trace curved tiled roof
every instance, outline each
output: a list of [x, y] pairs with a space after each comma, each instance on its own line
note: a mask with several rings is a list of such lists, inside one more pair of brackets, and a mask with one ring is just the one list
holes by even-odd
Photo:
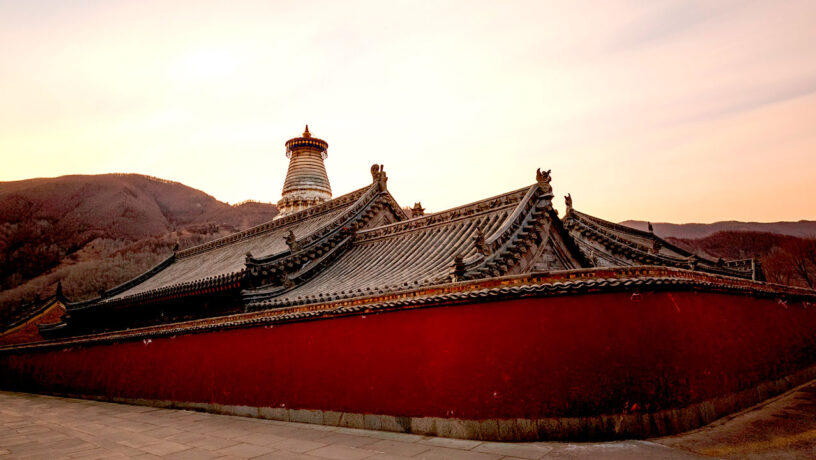
[[343, 208], [335, 208], [288, 225], [278, 227], [266, 232], [247, 238], [236, 241], [228, 245], [218, 246], [202, 252], [185, 257], [177, 257], [175, 262], [155, 276], [111, 298], [115, 299], [170, 285], [186, 283], [209, 277], [236, 273], [242, 271], [245, 265], [245, 256], [247, 252], [260, 256], [267, 256], [288, 250], [285, 242], [285, 238], [289, 231], [293, 231], [296, 237], [304, 237], [319, 229], [343, 211]]
[[[507, 220], [513, 214], [529, 187], [453, 209], [397, 223], [358, 232], [346, 253], [307, 282], [275, 298], [272, 303], [285, 303], [292, 299], [305, 298], [328, 298], [332, 296], [352, 296], [367, 292], [386, 292], [407, 287], [448, 281], [451, 264], [457, 255], [462, 255], [466, 259], [471, 259], [478, 255], [473, 240], [479, 229], [485, 235], [493, 235], [505, 225]], [[250, 293], [247, 298], [250, 305], [263, 305], [277, 289], [262, 289]]]
[[144, 274], [105, 293], [103, 297], [84, 302], [69, 304], [69, 310], [123, 301], [174, 294], [182, 290], [214, 288], [223, 285], [233, 285], [240, 280], [245, 268], [247, 252], [259, 257], [267, 257], [288, 251], [285, 238], [291, 230], [299, 241], [310, 241], [328, 226], [338, 224], [337, 219], [362, 199], [368, 198], [379, 193], [378, 185], [373, 184], [337, 198], [328, 202], [214, 241], [178, 252]]
[[655, 265], [682, 268], [688, 268], [693, 264], [693, 268], [719, 274], [744, 278], [751, 278], [757, 276], [753, 269], [753, 264], [740, 261], [727, 263], [710, 260], [692, 253], [676, 246], [650, 232], [646, 232], [610, 222], [575, 210], [570, 208], [564, 220], [566, 226], [580, 247], [599, 255], [589, 242], [594, 242], [604, 249], [603, 257], [614, 259], [614, 265]]

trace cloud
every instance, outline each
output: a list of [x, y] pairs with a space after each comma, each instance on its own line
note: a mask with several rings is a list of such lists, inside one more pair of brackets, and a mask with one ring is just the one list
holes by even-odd
[[706, 108], [686, 117], [673, 120], [669, 124], [698, 123], [736, 115], [745, 112], [757, 110], [770, 105], [782, 103], [790, 100], [808, 96], [816, 93], [816, 74], [793, 81], [785, 81], [751, 87], [738, 88], [726, 94], [712, 94], [712, 98], [717, 98], [715, 106]]
[[697, 27], [707, 23], [720, 22], [727, 17], [736, 13], [738, 9], [745, 6], [747, 2], [743, 1], [685, 1], [638, 3], [642, 5], [648, 5], [632, 21], [622, 26], [609, 41], [606, 48], [607, 51], [622, 51], [653, 44], [659, 42], [676, 38], [684, 34], [693, 33]]

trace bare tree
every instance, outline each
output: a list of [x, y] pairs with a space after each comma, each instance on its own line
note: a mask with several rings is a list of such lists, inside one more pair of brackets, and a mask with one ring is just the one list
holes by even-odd
[[816, 276], [816, 241], [796, 238], [788, 241], [784, 244], [783, 249], [786, 254], [788, 261], [795, 275], [809, 288], [813, 289]]

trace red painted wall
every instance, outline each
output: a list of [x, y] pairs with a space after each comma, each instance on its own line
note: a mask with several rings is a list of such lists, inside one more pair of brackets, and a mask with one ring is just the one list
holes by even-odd
[[0, 351], [0, 384], [6, 388], [103, 396], [419, 416], [455, 417], [472, 419], [587, 415], [620, 412], [633, 408], [649, 411], [679, 407], [756, 385], [763, 380], [780, 377], [813, 363], [816, 340], [816, 307], [714, 293], [666, 292], [635, 295], [619, 293], [544, 298], [413, 310], [153, 339], [148, 344], [142, 341], [17, 354]]

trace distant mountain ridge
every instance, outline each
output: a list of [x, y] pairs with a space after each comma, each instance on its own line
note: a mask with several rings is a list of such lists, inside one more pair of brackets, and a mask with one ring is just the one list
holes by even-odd
[[0, 224], [17, 223], [32, 219], [48, 221], [63, 233], [106, 231], [113, 237], [140, 238], [171, 230], [180, 226], [212, 223], [239, 226], [243, 223], [268, 218], [270, 214], [277, 214], [274, 205], [250, 202], [246, 208], [228, 205], [203, 192], [179, 183], [137, 174], [106, 174], [102, 175], [72, 175], [53, 178], [41, 178], [10, 182], [0, 182]]
[[[801, 220], [796, 222], [776, 222], [766, 223], [754, 222], [724, 221], [707, 224], [693, 223], [682, 224], [666, 223], [652, 223], [655, 234], [663, 238], [698, 239], [707, 237], [719, 232], [731, 231], [771, 233], [806, 238], [816, 238], [816, 221]], [[648, 222], [639, 220], [625, 220], [619, 224], [640, 230], [647, 230]]]

